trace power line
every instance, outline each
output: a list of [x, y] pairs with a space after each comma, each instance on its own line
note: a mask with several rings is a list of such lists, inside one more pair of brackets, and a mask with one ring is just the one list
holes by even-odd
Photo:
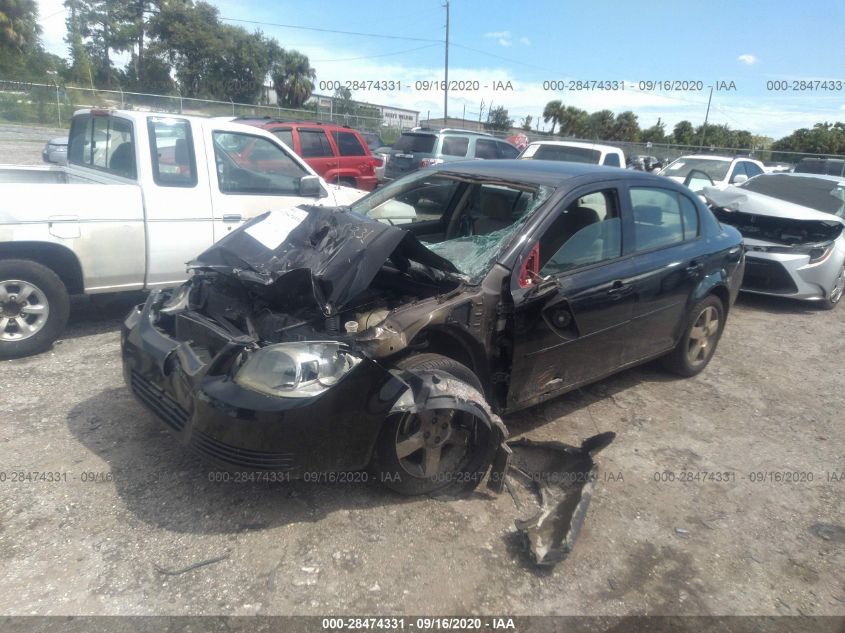
[[309, 31], [378, 38], [386, 39], [412, 41], [427, 42], [441, 44], [442, 40], [436, 39], [411, 37], [372, 33], [339, 30], [288, 24], [275, 23], [251, 20], [222, 17], [220, 19], [224, 21], [252, 24], [260, 26], [271, 26], [275, 27]]
[[439, 43], [436, 43], [409, 49], [388, 53], [366, 56], [332, 59], [316, 59], [311, 61], [315, 63], [322, 63], [337, 62], [363, 60], [398, 55], [412, 52], [439, 46]]

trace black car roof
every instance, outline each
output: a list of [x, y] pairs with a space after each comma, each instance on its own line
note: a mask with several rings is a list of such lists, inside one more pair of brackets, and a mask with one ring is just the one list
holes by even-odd
[[572, 179], [581, 177], [585, 180], [608, 180], [620, 178], [667, 185], [678, 184], [666, 178], [643, 172], [590, 164], [560, 161], [513, 159], [499, 159], [497, 160], [479, 160], [451, 162], [442, 164], [434, 168], [438, 172], [451, 173], [464, 176], [516, 181], [533, 184], [557, 187]]

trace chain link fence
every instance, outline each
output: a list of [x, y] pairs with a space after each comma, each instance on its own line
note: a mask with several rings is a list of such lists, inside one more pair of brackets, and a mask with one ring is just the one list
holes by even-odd
[[300, 120], [330, 122], [355, 128], [359, 130], [377, 132], [389, 142], [399, 137], [400, 129], [384, 124], [383, 118], [348, 114], [339, 114], [326, 109], [290, 109], [274, 106], [189, 98], [176, 95], [161, 95], [112, 90], [104, 90], [39, 83], [12, 81], [0, 79], [0, 119], [6, 122], [45, 125], [68, 129], [70, 119], [74, 111], [81, 108], [107, 108], [203, 116], [227, 116], [266, 117], [284, 120]]

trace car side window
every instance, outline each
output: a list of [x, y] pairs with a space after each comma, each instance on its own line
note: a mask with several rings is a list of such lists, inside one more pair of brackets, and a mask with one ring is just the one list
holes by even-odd
[[684, 241], [684, 231], [681, 207], [678, 193], [674, 191], [656, 188], [636, 187], [630, 187], [630, 196], [633, 215], [635, 250], [642, 251], [666, 246]]
[[309, 158], [333, 156], [333, 150], [324, 130], [315, 130], [299, 128], [298, 130], [301, 148], [301, 156], [304, 158]]
[[394, 225], [402, 225], [414, 223], [439, 221], [451, 207], [456, 194], [461, 184], [459, 180], [439, 177], [435, 175], [416, 182], [413, 186], [371, 208], [367, 213], [370, 218]]
[[338, 131], [333, 131], [332, 134], [341, 156], [364, 156], [367, 152], [357, 138], [354, 133]]
[[279, 146], [264, 137], [228, 131], [213, 131], [212, 136], [219, 188], [222, 193], [254, 195], [258, 194], [298, 196], [301, 177], [310, 174]]
[[132, 123], [116, 117], [87, 115], [86, 117], [75, 117], [72, 124], [69, 146], [71, 151], [69, 155], [69, 163], [91, 168], [125, 178], [137, 179], [133, 128]]
[[545, 276], [558, 274], [577, 268], [611, 260], [620, 257], [622, 253], [622, 227], [619, 212], [618, 196], [616, 189], [605, 189], [581, 197], [571, 203], [563, 210], [540, 240], [540, 254], [541, 274]]
[[729, 182], [732, 183], [735, 181], [736, 177], [741, 175], [746, 176], [745, 161], [738, 161], [735, 165], [732, 171]]
[[465, 157], [467, 153], [469, 141], [468, 137], [452, 136], [445, 136], [442, 141], [442, 145], [441, 154], [449, 156]]
[[614, 167], [620, 167], [621, 165], [618, 154], [613, 153], [607, 153], [604, 160], [604, 165]]
[[503, 159], [512, 159], [516, 158], [520, 154], [519, 150], [508, 143], [504, 142], [499, 142], [498, 145], [499, 153], [499, 157]]
[[149, 118], [148, 123], [148, 129], [154, 181], [157, 185], [167, 187], [194, 187], [197, 183], [197, 174], [190, 123], [183, 119], [159, 118]]
[[699, 234], [699, 224], [698, 209], [691, 199], [684, 195], [678, 194], [681, 209], [683, 226], [684, 238], [685, 241], [696, 239]]
[[746, 172], [749, 179], [750, 178], [762, 174], [763, 170], [756, 164], [751, 162], [745, 161], [744, 163]]
[[498, 155], [496, 147], [496, 141], [485, 139], [479, 139], [476, 140], [475, 151], [475, 158], [484, 159], [497, 159]]
[[275, 136], [287, 146], [292, 149], [294, 149], [294, 146], [292, 133], [292, 129], [288, 128], [284, 128], [282, 129], [278, 129], [271, 131]]

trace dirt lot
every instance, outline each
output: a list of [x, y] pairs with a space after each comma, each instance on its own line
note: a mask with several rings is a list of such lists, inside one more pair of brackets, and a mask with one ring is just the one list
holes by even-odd
[[[616, 431], [618, 439], [598, 457], [602, 475], [574, 554], [552, 571], [538, 571], [527, 561], [514, 533], [512, 497], [479, 491], [466, 500], [403, 499], [373, 484], [340, 485], [211, 483], [204, 463], [187, 452], [130, 396], [122, 381], [117, 327], [133, 298], [105, 304], [76, 300], [67, 334], [51, 353], [0, 364], [0, 491], [0, 614], [323, 614], [327, 613], [440, 614], [790, 614], [845, 615], [845, 432], [842, 422], [845, 380], [845, 307], [829, 313], [790, 302], [742, 296], [730, 316], [724, 338], [710, 367], [696, 379], [677, 381], [648, 364], [505, 420], [513, 434], [575, 443], [599, 431]], [[680, 480], [682, 472], [731, 472], [732, 481]], [[27, 481], [31, 471], [59, 473], [60, 482]], [[216, 561], [177, 575], [167, 574], [206, 561]], [[780, 482], [780, 472], [803, 479], [797, 482]], [[3, 160], [19, 157], [1, 143]]]

